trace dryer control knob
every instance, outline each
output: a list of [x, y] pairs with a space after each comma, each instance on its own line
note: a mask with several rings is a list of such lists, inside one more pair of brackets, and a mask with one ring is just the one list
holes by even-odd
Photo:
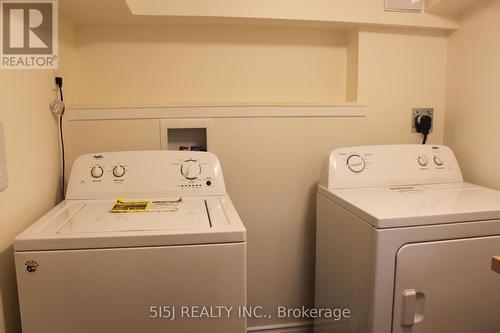
[[94, 178], [98, 178], [102, 177], [103, 173], [104, 173], [104, 169], [100, 166], [93, 166], [91, 170], [91, 176]]
[[118, 165], [113, 168], [113, 175], [118, 178], [123, 177], [126, 171], [126, 170], [123, 166], [119, 165]]
[[186, 179], [190, 180], [194, 180], [198, 178], [198, 177], [201, 173], [201, 167], [196, 160], [187, 160], [182, 164], [181, 169], [181, 173]]
[[426, 157], [421, 155], [421, 156], [418, 157], [418, 161], [417, 159], [419, 165], [423, 167], [427, 166], [428, 162], [427, 158]]
[[434, 156], [434, 163], [438, 166], [442, 166], [444, 163], [439, 156]]
[[356, 154], [351, 154], [347, 159], [347, 165], [349, 169], [353, 172], [358, 173], [362, 172], [365, 168], [366, 165], [364, 160], [360, 155]]

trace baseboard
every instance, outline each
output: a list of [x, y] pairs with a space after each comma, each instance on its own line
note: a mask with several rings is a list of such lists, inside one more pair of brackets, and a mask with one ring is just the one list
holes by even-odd
[[279, 324], [273, 325], [259, 326], [249, 327], [246, 331], [250, 333], [252, 332], [265, 333], [313, 333], [313, 322], [298, 322], [296, 323]]

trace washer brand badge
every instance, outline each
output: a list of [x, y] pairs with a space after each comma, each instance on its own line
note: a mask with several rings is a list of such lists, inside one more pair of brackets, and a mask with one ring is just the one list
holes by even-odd
[[105, 157], [103, 155], [99, 154], [97, 155], [92, 156], [95, 158], [93, 159], [102, 159]]
[[32, 260], [30, 260], [25, 263], [27, 273], [35, 274], [38, 270], [39, 265], [36, 261]]
[[58, 21], [57, 0], [34, 0], [30, 1], [14, 0], [0, 0], [0, 15], [1, 19], [0, 32], [1, 43], [0, 48], [0, 68], [7, 69], [54, 69], [58, 67]]

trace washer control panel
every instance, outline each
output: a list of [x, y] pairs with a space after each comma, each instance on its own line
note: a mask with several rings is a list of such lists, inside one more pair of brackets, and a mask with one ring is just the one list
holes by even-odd
[[448, 147], [437, 145], [387, 145], [385, 146], [366, 146], [343, 148], [333, 150], [323, 168], [320, 180], [320, 185], [330, 188], [350, 188], [380, 186], [427, 184], [458, 182], [463, 181], [460, 169], [453, 153]]
[[71, 199], [100, 198], [115, 198], [119, 196], [150, 197], [157, 197], [187, 195], [212, 195], [216, 194], [225, 195], [226, 191], [220, 165], [215, 155], [205, 152], [179, 151], [140, 151], [136, 152], [118, 152], [90, 154], [79, 157], [74, 163], [68, 184], [67, 197]]
[[[104, 179], [109, 180], [111, 179], [116, 182], [121, 182], [125, 180], [126, 168], [123, 164], [111, 164], [103, 163], [98, 159], [101, 157], [96, 157], [97, 161], [89, 166], [89, 174], [92, 179], [93, 183], [99, 183]], [[103, 156], [99, 154], [98, 156]]]
[[185, 159], [181, 159], [173, 165], [179, 166], [179, 170], [180, 174], [183, 178], [178, 185], [181, 189], [190, 188], [199, 189], [204, 187], [209, 188], [213, 186], [216, 182], [214, 174], [210, 172], [210, 166], [207, 162], [202, 159], [191, 158]]

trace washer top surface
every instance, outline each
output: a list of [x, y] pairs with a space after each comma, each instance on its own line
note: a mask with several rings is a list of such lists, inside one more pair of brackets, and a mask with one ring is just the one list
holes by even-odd
[[372, 188], [343, 189], [331, 190], [321, 188], [320, 192], [372, 225], [378, 228], [388, 228], [450, 223], [500, 219], [500, 192], [468, 183], [437, 184]]
[[211, 228], [205, 200], [198, 198], [188, 198], [183, 200], [177, 211], [163, 212], [148, 212], [114, 213], [110, 212], [110, 208], [114, 205], [114, 201], [107, 200], [87, 201], [73, 206], [66, 211], [67, 217], [65, 222], [57, 231], [58, 234], [96, 233], [105, 232], [144, 231], [183, 229]]
[[[246, 241], [246, 230], [228, 196], [220, 197], [190, 197], [184, 198], [178, 210], [171, 212], [145, 212], [111, 213], [110, 210], [114, 204], [114, 200], [65, 200], [46, 214], [14, 239], [14, 251], [60, 250], [77, 249], [187, 245], [242, 242]], [[141, 201], [147, 199], [131, 198], [126, 201]], [[152, 200], [164, 200], [172, 198], [153, 199]]]

